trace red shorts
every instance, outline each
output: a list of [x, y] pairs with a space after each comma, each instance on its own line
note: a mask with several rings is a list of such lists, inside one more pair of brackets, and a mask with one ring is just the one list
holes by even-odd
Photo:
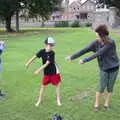
[[51, 83], [52, 85], [57, 86], [61, 81], [61, 79], [60, 74], [56, 74], [52, 75], [44, 75], [42, 82], [42, 85], [46, 86], [47, 85]]

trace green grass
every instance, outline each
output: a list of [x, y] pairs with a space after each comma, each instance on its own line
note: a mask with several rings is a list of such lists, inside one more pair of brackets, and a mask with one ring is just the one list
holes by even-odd
[[[79, 29], [65, 28], [61, 29], [55, 28], [57, 29], [35, 29], [37, 30], [29, 29], [25, 29], [19, 33], [7, 34], [1, 31], [0, 34], [0, 39], [6, 40], [6, 48], [4, 52], [3, 58], [4, 62], [4, 70], [2, 74], [3, 80], [3, 84], [4, 88], [8, 93], [6, 97], [6, 101], [0, 103], [0, 120], [49, 120], [53, 114], [57, 113], [63, 116], [65, 120], [107, 120], [105, 119], [114, 120], [120, 120], [120, 81], [119, 83], [120, 77], [120, 73], [115, 86], [114, 93], [111, 100], [112, 109], [105, 112], [103, 108], [103, 99], [101, 99], [101, 110], [95, 114], [92, 109], [95, 97], [96, 88], [99, 77], [99, 71], [96, 60], [94, 60], [84, 65], [78, 65], [78, 59], [70, 63], [65, 61], [65, 56], [69, 55], [82, 48], [91, 41], [95, 39], [95, 33], [88, 28], [77, 28]], [[32, 56], [41, 48], [43, 48], [43, 39], [48, 36], [52, 36], [56, 41], [56, 45], [54, 49], [56, 52], [56, 60], [60, 67], [63, 80], [61, 87], [62, 100], [63, 106], [59, 108], [56, 104], [55, 97], [55, 88], [50, 85], [46, 88], [46, 91], [44, 97], [44, 103], [37, 108], [34, 106], [39, 94], [39, 91], [42, 74], [41, 73], [38, 77], [34, 77], [33, 74], [34, 70], [38, 68], [41, 64], [41, 61], [39, 59], [34, 62], [27, 72], [24, 67], [25, 62]], [[112, 32], [112, 37], [116, 40], [117, 46], [117, 50], [120, 57], [120, 38], [113, 33]], [[73, 96], [78, 96], [84, 94], [82, 93], [90, 91], [88, 95], [82, 99], [73, 101], [71, 100]], [[88, 56], [88, 54], [84, 56]]]

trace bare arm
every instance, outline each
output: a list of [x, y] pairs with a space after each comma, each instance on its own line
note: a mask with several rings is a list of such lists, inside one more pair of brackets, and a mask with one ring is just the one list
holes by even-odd
[[26, 69], [29, 67], [29, 66], [37, 57], [35, 54], [25, 65]]
[[50, 63], [48, 60], [45, 64], [44, 64], [38, 69], [34, 72], [34, 75], [37, 75], [47, 67]]

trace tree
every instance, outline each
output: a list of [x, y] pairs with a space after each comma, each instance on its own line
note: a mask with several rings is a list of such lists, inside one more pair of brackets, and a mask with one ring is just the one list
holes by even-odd
[[29, 13], [30, 17], [33, 16], [35, 17], [40, 16], [42, 20], [42, 25], [44, 25], [44, 21], [48, 20], [50, 16], [53, 12], [61, 9], [61, 2], [64, 0], [28, 0], [29, 2], [27, 10], [28, 9], [29, 9]]
[[14, 15], [16, 11], [18, 6], [17, 7], [18, 1], [19, 0], [0, 0], [0, 19], [3, 21], [5, 21], [5, 25], [7, 33], [8, 32], [12, 32], [13, 30], [11, 27], [11, 19], [13, 15]]
[[[28, 14], [34, 17], [38, 16], [38, 15], [43, 19], [41, 20], [45, 20], [49, 19], [49, 17], [52, 13], [53, 11], [58, 10], [59, 7], [60, 9], [60, 5], [62, 1], [63, 0], [0, 0], [0, 19], [4, 21], [5, 21], [5, 25], [6, 29], [7, 32], [11, 32], [13, 31], [11, 27], [11, 20], [12, 16], [16, 14], [17, 23], [16, 21], [17, 27], [19, 27], [18, 22], [19, 24], [19, 18], [18, 20], [19, 15], [19, 11], [22, 9], [27, 9], [29, 13]], [[22, 6], [21, 4], [22, 2]]]
[[106, 7], [114, 7], [118, 8], [119, 12], [120, 10], [120, 0], [96, 0], [97, 2], [97, 4], [105, 5], [104, 4], [108, 6]]

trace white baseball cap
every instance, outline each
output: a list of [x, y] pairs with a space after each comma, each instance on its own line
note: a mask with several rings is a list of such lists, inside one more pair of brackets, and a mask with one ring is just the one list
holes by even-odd
[[50, 44], [48, 45], [54, 46], [55, 44], [55, 40], [51, 37], [47, 37], [45, 40], [45, 44]]

